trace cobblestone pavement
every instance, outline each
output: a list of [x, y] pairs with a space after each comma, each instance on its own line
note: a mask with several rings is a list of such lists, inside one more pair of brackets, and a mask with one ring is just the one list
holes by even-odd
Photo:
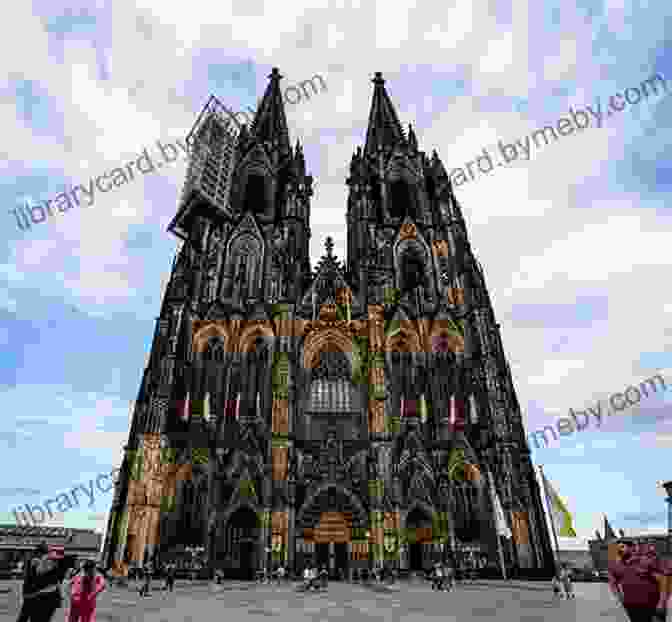
[[[163, 592], [155, 588], [151, 598], [140, 598], [134, 589], [111, 587], [100, 596], [97, 612], [97, 622], [196, 622], [221, 621], [225, 612], [227, 622], [248, 621], [258, 616], [275, 617], [278, 622], [326, 622], [334, 620], [351, 622], [381, 620], [387, 621], [421, 622], [431, 618], [441, 618], [442, 622], [490, 621], [507, 622], [589, 622], [601, 620], [626, 622], [626, 618], [604, 583], [581, 583], [574, 585], [577, 597], [574, 601], [554, 601], [549, 584], [514, 582], [483, 582], [460, 586], [453, 592], [434, 592], [427, 583], [401, 583], [390, 587], [369, 586], [332, 582], [326, 591], [303, 593], [297, 590], [298, 583], [280, 586], [228, 583], [220, 586], [198, 583], [178, 582], [173, 594]], [[15, 594], [4, 593], [6, 583], [0, 585], [0, 622], [16, 621], [17, 603]], [[56, 612], [53, 622], [63, 622], [66, 608]]]

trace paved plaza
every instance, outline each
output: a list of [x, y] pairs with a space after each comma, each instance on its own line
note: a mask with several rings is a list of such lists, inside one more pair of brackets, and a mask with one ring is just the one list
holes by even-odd
[[[434, 618], [449, 622], [465, 622], [470, 620], [508, 622], [589, 622], [603, 620], [627, 622], [605, 583], [579, 583], [575, 585], [577, 597], [575, 601], [554, 601], [549, 584], [516, 582], [508, 583], [483, 581], [461, 586], [452, 592], [434, 592], [428, 583], [400, 583], [389, 588], [332, 582], [326, 591], [305, 593], [298, 591], [298, 584], [292, 583], [280, 586], [228, 583], [219, 586], [208, 584], [179, 581], [173, 594], [160, 591], [158, 582], [151, 598], [140, 598], [136, 589], [111, 587], [100, 596], [96, 622], [195, 622], [252, 620], [256, 617], [275, 617], [278, 622], [325, 622], [335, 620], [352, 622], [373, 620], [419, 622]], [[0, 587], [0, 622], [16, 621], [17, 603], [14, 591], [20, 585], [15, 582], [1, 582]], [[63, 622], [66, 609], [59, 609], [53, 622]]]

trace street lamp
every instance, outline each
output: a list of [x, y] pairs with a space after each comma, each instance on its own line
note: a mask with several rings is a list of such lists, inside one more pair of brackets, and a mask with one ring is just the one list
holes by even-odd
[[660, 484], [664, 489], [667, 495], [666, 500], [667, 505], [668, 503], [668, 554], [672, 554], [672, 480], [664, 482], [660, 482]]

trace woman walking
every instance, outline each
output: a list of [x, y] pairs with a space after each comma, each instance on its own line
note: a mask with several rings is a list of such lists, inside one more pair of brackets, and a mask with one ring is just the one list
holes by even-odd
[[95, 622], [96, 602], [97, 596], [105, 589], [106, 585], [105, 581], [102, 575], [96, 573], [95, 563], [91, 560], [87, 560], [84, 565], [82, 574], [78, 574], [72, 579], [71, 584], [70, 613], [67, 618], [67, 622]]

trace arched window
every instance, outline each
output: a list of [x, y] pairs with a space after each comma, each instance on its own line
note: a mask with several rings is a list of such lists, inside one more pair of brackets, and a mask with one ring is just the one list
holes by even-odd
[[250, 211], [256, 214], [263, 214], [266, 208], [265, 181], [263, 176], [256, 174], [250, 174], [247, 180], [245, 191], [243, 211]]
[[258, 294], [260, 286], [259, 279], [262, 253], [261, 242], [251, 234], [245, 233], [235, 238], [231, 243], [227, 260], [227, 275], [231, 282], [228, 294], [240, 298], [253, 297]]
[[320, 365], [313, 371], [309, 402], [309, 412], [352, 412], [356, 409], [354, 389], [350, 380], [350, 366], [346, 355], [341, 352], [322, 352]]
[[412, 290], [419, 286], [426, 286], [425, 267], [423, 259], [415, 252], [408, 252], [402, 257], [401, 266], [401, 291], [408, 291]]
[[411, 210], [411, 196], [410, 189], [407, 183], [402, 180], [397, 180], [390, 185], [390, 216], [395, 219], [403, 219]]

